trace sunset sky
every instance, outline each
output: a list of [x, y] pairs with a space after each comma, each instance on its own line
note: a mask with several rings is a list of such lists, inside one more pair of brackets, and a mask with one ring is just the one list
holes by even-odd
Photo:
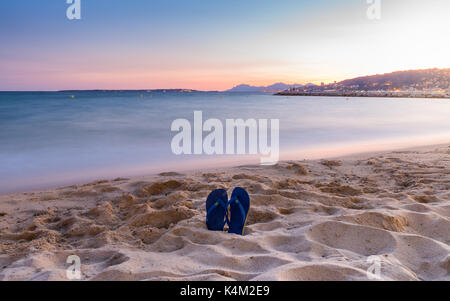
[[291, 0], [272, 1], [264, 0], [81, 0], [83, 19], [70, 21], [66, 17], [66, 0], [0, 1], [0, 90], [120, 89], [187, 88], [206, 90], [223, 90], [242, 83], [266, 85], [278, 82], [294, 83], [327, 82], [365, 75], [412, 69], [450, 67], [450, 0], [381, 0], [381, 20], [368, 20], [366, 13], [368, 5], [366, 0], [317, 0], [313, 1]]

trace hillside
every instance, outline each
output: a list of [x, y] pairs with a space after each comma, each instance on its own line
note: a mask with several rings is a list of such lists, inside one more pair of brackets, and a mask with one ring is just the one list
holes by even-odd
[[294, 88], [290, 88], [277, 94], [280, 95], [305, 96], [334, 96], [357, 97], [397, 97], [434, 98], [450, 98], [450, 68], [445, 69], [433, 69], [417, 70], [401, 71], [379, 75], [365, 76], [330, 84], [323, 84], [319, 86], [306, 86]]
[[401, 90], [415, 89], [419, 90], [434, 89], [449, 89], [450, 79], [450, 68], [446, 69], [434, 69], [416, 70], [402, 71], [378, 75], [366, 76], [342, 81], [337, 84], [337, 86], [351, 88], [356, 88], [362, 90], [392, 90], [396, 89]]
[[300, 84], [293, 84], [291, 85], [283, 83], [278, 83], [268, 86], [253, 86], [245, 84], [243, 84], [236, 86], [231, 89], [226, 91], [227, 92], [275, 92], [282, 91], [286, 90], [290, 88], [299, 88], [304, 86]]

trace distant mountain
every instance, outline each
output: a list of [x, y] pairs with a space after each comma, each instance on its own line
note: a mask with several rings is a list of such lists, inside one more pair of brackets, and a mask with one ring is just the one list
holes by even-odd
[[277, 92], [286, 90], [290, 88], [297, 88], [305, 86], [300, 84], [295, 84], [275, 83], [275, 84], [268, 86], [250, 86], [252, 85], [243, 84], [236, 86], [231, 89], [226, 91], [227, 92]]

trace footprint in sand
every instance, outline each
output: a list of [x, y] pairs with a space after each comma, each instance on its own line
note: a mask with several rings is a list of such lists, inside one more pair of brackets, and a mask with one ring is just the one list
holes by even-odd
[[405, 235], [397, 236], [398, 246], [393, 254], [401, 263], [407, 267], [417, 275], [419, 279], [428, 281], [437, 280], [449, 280], [449, 259], [450, 249], [447, 244], [441, 243], [431, 239], [417, 235]]
[[396, 239], [387, 231], [364, 226], [349, 224], [341, 222], [329, 221], [314, 226], [308, 231], [307, 236], [310, 240], [323, 244], [332, 248], [343, 249], [365, 256], [391, 253], [396, 248]]

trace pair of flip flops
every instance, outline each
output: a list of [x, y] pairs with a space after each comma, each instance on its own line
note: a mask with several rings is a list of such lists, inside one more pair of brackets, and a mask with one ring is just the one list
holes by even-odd
[[[243, 235], [246, 222], [250, 206], [250, 198], [246, 190], [240, 187], [238, 187], [233, 190], [230, 200], [228, 200], [227, 190], [221, 189], [216, 189], [209, 194], [206, 201], [206, 210], [207, 214], [206, 219], [206, 224], [208, 229], [214, 231], [222, 231], [226, 223], [229, 227], [228, 232]], [[228, 206], [230, 209], [230, 218], [228, 218]]]

